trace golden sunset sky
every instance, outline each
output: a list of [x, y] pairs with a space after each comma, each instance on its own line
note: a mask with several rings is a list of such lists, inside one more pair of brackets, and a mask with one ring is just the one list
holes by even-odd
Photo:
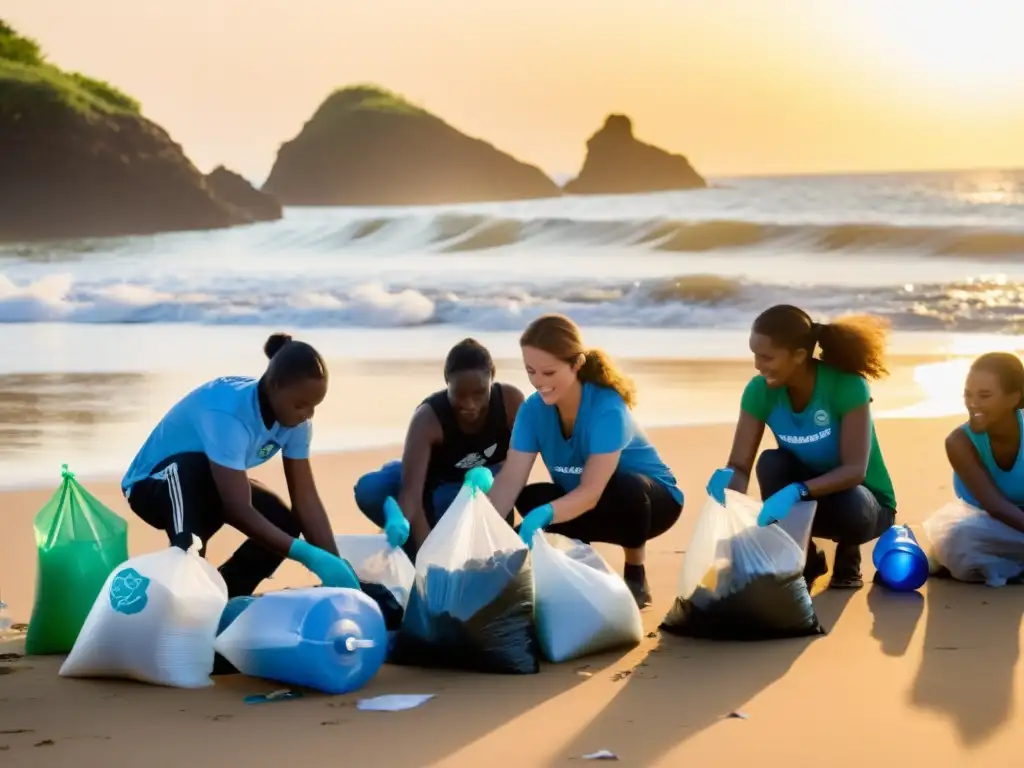
[[631, 115], [639, 138], [687, 155], [699, 170], [711, 176], [754, 174], [1024, 166], [1024, 0], [174, 0], [5, 0], [2, 12], [19, 30], [38, 39], [56, 64], [111, 81], [141, 101], [146, 114], [164, 126], [204, 171], [221, 162], [261, 181], [270, 169], [278, 144], [294, 135], [324, 97], [336, 87], [369, 80], [400, 92], [462, 129], [553, 173], [574, 173], [583, 159], [585, 140], [612, 110]]

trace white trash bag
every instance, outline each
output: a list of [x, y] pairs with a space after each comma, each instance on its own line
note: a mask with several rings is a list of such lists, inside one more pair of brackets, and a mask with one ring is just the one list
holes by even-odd
[[130, 559], [112, 572], [96, 600], [71, 651], [58, 672], [61, 676], [119, 678], [180, 688], [198, 688], [213, 685], [211, 675], [214, 663], [214, 642], [220, 619], [227, 602], [227, 587], [219, 572], [199, 555], [195, 544], [189, 552], [172, 547]]
[[467, 482], [425, 541], [416, 556], [416, 576], [393, 656], [394, 663], [428, 667], [444, 667], [503, 674], [535, 674], [540, 670], [535, 636], [533, 580], [528, 547], [497, 512], [486, 495]]
[[816, 504], [809, 502], [797, 503], [781, 523], [760, 527], [756, 521], [762, 504], [751, 497], [726, 489], [724, 507], [711, 498], [707, 499], [698, 519], [683, 561], [675, 602], [660, 627], [672, 634], [718, 640], [749, 641], [788, 638], [824, 634], [813, 607], [803, 573]]
[[933, 573], [940, 566], [945, 567], [955, 579], [966, 582], [982, 583], [994, 587], [1005, 586], [1008, 581], [1024, 575], [1024, 534], [1014, 529], [983, 511], [957, 499], [942, 507], [922, 524], [930, 548], [929, 557]]
[[404, 550], [399, 547], [391, 548], [384, 534], [372, 534], [364, 535], [335, 535], [335, 542], [340, 556], [349, 562], [361, 582], [381, 585], [392, 593], [402, 609], [406, 608], [415, 578], [415, 567]]
[[644, 636], [640, 610], [628, 587], [592, 546], [559, 534], [536, 531], [531, 554], [534, 575], [535, 613], [540, 648], [546, 659], [556, 663], [603, 651], [636, 646]]

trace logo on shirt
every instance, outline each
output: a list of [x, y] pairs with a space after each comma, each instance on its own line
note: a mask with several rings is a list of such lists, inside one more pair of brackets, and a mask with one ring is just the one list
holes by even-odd
[[466, 470], [486, 464], [487, 459], [491, 458], [497, 450], [497, 444], [494, 444], [483, 451], [482, 455], [477, 452], [471, 452], [454, 464], [457, 469]]
[[551, 471], [555, 473], [573, 475], [581, 475], [583, 471], [583, 467], [577, 466], [552, 466]]
[[777, 439], [782, 442], [792, 445], [799, 445], [815, 443], [830, 437], [832, 433], [831, 427], [809, 435], [777, 435]]
[[820, 409], [814, 413], [813, 418], [815, 425], [822, 427], [829, 425], [830, 421], [829, 413], [826, 410]]
[[275, 442], [271, 441], [260, 448], [260, 449], [257, 455], [259, 459], [264, 460], [270, 458], [281, 447]]

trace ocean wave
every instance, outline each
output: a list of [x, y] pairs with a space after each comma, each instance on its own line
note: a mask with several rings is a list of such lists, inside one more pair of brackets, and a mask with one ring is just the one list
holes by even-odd
[[1024, 257], [1024, 230], [958, 226], [906, 226], [889, 223], [813, 223], [801, 224], [722, 219], [692, 221], [677, 219], [591, 219], [559, 217], [518, 218], [474, 213], [441, 213], [431, 216], [401, 215], [344, 221], [332, 229], [319, 228], [302, 234], [303, 245], [318, 251], [392, 244], [397, 249], [413, 249], [445, 253], [482, 251], [519, 246], [565, 246], [612, 245], [645, 248], [663, 252], [694, 253], [728, 249], [778, 247], [815, 252], [911, 252], [930, 256], [993, 259], [1014, 259]]
[[411, 327], [429, 324], [449, 324], [485, 330], [517, 330], [543, 312], [564, 312], [585, 325], [612, 327], [689, 328], [746, 328], [754, 315], [774, 302], [796, 303], [821, 316], [830, 317], [853, 312], [869, 312], [889, 318], [895, 328], [1024, 334], [1024, 284], [1000, 279], [888, 287], [802, 286], [771, 284], [711, 275], [691, 275], [642, 281], [586, 280], [575, 279], [538, 285], [511, 281], [497, 285], [457, 285], [428, 288], [408, 285], [277, 277], [254, 290], [249, 282], [222, 281], [190, 286], [124, 282], [78, 281], [63, 273], [20, 285], [0, 273], [0, 323], [64, 322], [69, 323], [186, 323], [284, 326], [289, 327]]

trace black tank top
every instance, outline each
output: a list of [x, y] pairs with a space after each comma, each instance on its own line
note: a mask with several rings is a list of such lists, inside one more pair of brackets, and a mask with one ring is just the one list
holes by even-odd
[[433, 448], [428, 466], [426, 484], [429, 489], [444, 483], [452, 482], [461, 483], [468, 469], [478, 466], [491, 466], [505, 461], [511, 438], [501, 384], [493, 383], [486, 421], [476, 434], [466, 434], [460, 428], [446, 390], [438, 391], [422, 401], [431, 407], [439, 421], [443, 432], [442, 442]]

